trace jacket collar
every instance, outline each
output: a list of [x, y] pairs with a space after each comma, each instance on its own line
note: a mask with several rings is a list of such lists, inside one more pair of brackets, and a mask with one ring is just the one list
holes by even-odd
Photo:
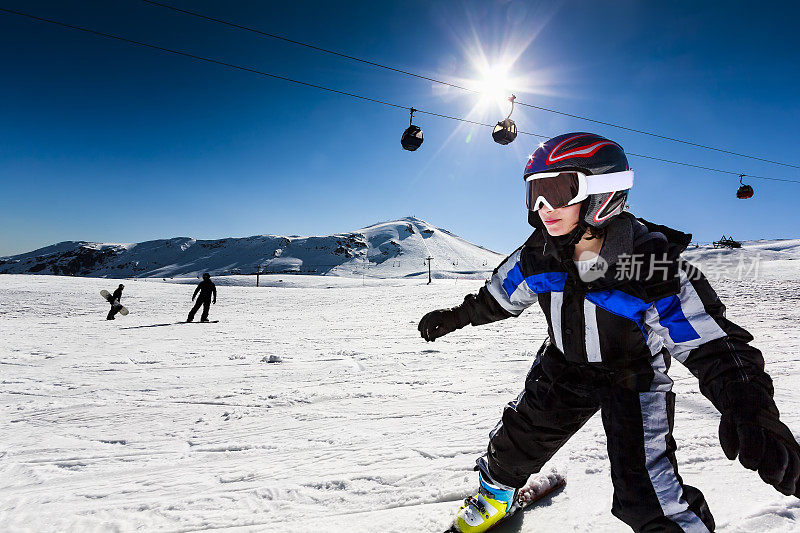
[[[637, 228], [641, 234], [641, 225], [631, 214], [626, 212], [616, 217], [607, 227], [605, 239], [599, 255], [610, 265], [616, 263], [621, 255], [632, 255], [634, 248], [634, 223], [639, 224]], [[533, 237], [538, 236], [537, 242], [541, 247], [543, 255], [552, 257], [561, 262], [571, 261], [574, 248], [570, 246], [565, 249], [560, 248], [553, 237], [548, 234], [546, 230], [538, 228]], [[569, 257], [566, 257], [568, 251]]]
[[[594, 288], [605, 289], [620, 285], [627, 281], [617, 274], [624, 267], [624, 261], [640, 261], [641, 277], [647, 277], [653, 261], [669, 260], [672, 265], [669, 274], [656, 270], [656, 275], [651, 279], [643, 280], [644, 290], [642, 297], [647, 300], [651, 300], [653, 296], [671, 293], [676, 290], [677, 268], [677, 259], [686, 248], [691, 240], [691, 235], [635, 217], [631, 212], [622, 212], [607, 227], [606, 236], [599, 255], [606, 261], [608, 268], [604, 276], [589, 285]], [[566, 271], [572, 270], [572, 246], [564, 251], [569, 253], [570, 257], [561, 257], [560, 251], [552, 237], [543, 229], [537, 229], [531, 237], [531, 244], [537, 245], [543, 255], [554, 257]]]

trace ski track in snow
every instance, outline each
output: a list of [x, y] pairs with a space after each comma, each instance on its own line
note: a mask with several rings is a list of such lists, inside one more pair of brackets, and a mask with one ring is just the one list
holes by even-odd
[[[180, 324], [190, 307], [191, 285], [154, 281], [126, 281], [124, 303], [132, 313], [109, 323], [99, 290], [113, 288], [113, 281], [87, 278], [0, 275], [0, 530], [5, 531], [442, 531], [477, 482], [472, 467], [507, 402], [515, 398], [547, 328], [537, 307], [519, 318], [459, 331], [432, 344], [420, 340], [415, 325], [428, 310], [456, 305], [482, 281], [361, 280], [304, 276], [267, 276], [267, 287], [223, 286], [210, 316], [219, 324]], [[678, 396], [675, 434], [683, 479], [705, 492], [721, 532], [800, 531], [800, 500], [780, 495], [751, 472], [724, 458], [717, 440], [718, 414], [698, 390], [696, 381], [677, 361], [671, 370]], [[761, 280], [715, 282], [731, 319], [750, 330], [764, 353], [784, 421], [800, 435], [800, 274], [784, 265]], [[597, 415], [550, 462], [568, 477], [567, 488], [530, 510], [511, 531], [628, 531], [610, 514], [611, 492], [604, 433]]]

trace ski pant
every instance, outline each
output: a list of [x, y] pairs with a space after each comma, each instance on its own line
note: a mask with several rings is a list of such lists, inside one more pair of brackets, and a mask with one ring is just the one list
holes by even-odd
[[107, 320], [111, 320], [115, 319], [115, 315], [119, 312], [122, 307], [121, 305], [116, 305], [112, 304], [111, 307], [107, 316]]
[[207, 320], [211, 303], [211, 298], [205, 299], [198, 298], [195, 304], [191, 310], [188, 316], [188, 320], [192, 321], [200, 307], [203, 306], [203, 311], [201, 315], [201, 320]]
[[515, 487], [522, 487], [530, 475], [539, 472], [545, 463], [600, 409], [607, 438], [607, 446], [614, 492], [611, 513], [638, 532], [714, 532], [714, 520], [700, 490], [682, 483], [675, 456], [676, 444], [672, 435], [675, 399], [674, 392], [661, 390], [641, 392], [615, 383], [610, 379], [592, 383], [586, 377], [601, 377], [596, 369], [565, 361], [560, 352], [545, 341], [526, 379], [524, 390], [517, 399], [506, 406], [500, 422], [491, 433], [487, 456], [491, 477], [498, 482]]

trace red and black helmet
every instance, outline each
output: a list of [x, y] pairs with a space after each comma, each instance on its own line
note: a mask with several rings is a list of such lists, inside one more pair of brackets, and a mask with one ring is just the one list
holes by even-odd
[[[577, 132], [560, 135], [540, 144], [528, 161], [522, 178], [528, 183], [536, 179], [535, 175], [551, 175], [561, 172], [576, 172], [584, 182], [582, 187], [589, 191], [582, 203], [581, 220], [585, 225], [600, 228], [607, 225], [624, 210], [628, 191], [632, 183], [632, 173], [622, 147], [613, 141], [592, 133]], [[542, 226], [538, 214], [529, 200], [529, 222], [536, 227]]]

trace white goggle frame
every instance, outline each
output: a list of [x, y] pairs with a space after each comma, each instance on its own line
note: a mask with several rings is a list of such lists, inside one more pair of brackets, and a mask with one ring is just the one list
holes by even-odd
[[[574, 172], [578, 177], [578, 183], [579, 187], [576, 196], [569, 202], [565, 205], [573, 205], [584, 200], [593, 194], [597, 194], [613, 192], [632, 188], [634, 179], [634, 172], [632, 168], [628, 170], [614, 173], [593, 175], [591, 180], [587, 180], [588, 175], [579, 171], [567, 170], [552, 172], [532, 174], [525, 178], [526, 186], [526, 197], [528, 193], [527, 188], [530, 181], [558, 176], [563, 173]], [[541, 194], [529, 208], [530, 210], [537, 211], [543, 206], [547, 206], [549, 210], [555, 210], [550, 204]]]

